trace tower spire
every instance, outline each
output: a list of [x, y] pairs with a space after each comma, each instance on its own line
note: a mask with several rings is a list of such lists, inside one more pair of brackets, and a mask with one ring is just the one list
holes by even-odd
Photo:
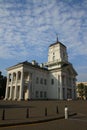
[[57, 38], [57, 43], [58, 41], [58, 34], [56, 34]]

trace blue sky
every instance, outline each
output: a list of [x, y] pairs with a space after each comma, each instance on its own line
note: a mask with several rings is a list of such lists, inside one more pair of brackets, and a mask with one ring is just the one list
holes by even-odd
[[69, 59], [69, 61], [73, 64], [78, 74], [78, 78], [77, 76], [78, 81], [87, 81], [87, 0], [0, 0], [0, 70], [4, 73], [2, 74], [6, 74], [6, 70], [5, 69], [20, 62], [27, 60], [30, 62], [35, 59], [36, 60], [40, 63], [45, 62], [47, 62], [48, 46], [56, 41], [56, 34], [58, 34], [59, 41], [63, 43], [67, 48]]

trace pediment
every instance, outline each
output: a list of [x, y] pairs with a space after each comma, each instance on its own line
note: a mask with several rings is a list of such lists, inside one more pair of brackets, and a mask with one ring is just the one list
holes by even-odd
[[67, 70], [67, 71], [69, 74], [78, 75], [76, 71], [71, 63], [66, 63], [61, 66], [66, 70]]

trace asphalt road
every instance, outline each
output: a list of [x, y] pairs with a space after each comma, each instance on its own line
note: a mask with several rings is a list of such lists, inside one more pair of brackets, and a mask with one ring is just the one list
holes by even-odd
[[63, 129], [68, 130], [87, 130], [87, 120], [83, 119], [73, 119], [71, 118], [67, 120], [63, 119], [49, 122], [35, 124], [23, 125], [17, 126], [5, 127], [0, 129], [1, 130], [65, 130]]

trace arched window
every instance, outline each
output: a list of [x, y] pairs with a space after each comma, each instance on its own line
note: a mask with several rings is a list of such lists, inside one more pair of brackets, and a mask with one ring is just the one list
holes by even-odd
[[36, 84], [40, 83], [39, 82], [39, 78], [37, 76], [36, 78]]
[[16, 73], [14, 71], [13, 76], [13, 81], [17, 80], [16, 79]]
[[51, 84], [54, 85], [54, 79], [51, 79]]
[[12, 75], [10, 74], [9, 74], [9, 81], [10, 83], [12, 79]]
[[22, 72], [18, 71], [18, 80], [22, 79], [21, 78], [21, 73]]

